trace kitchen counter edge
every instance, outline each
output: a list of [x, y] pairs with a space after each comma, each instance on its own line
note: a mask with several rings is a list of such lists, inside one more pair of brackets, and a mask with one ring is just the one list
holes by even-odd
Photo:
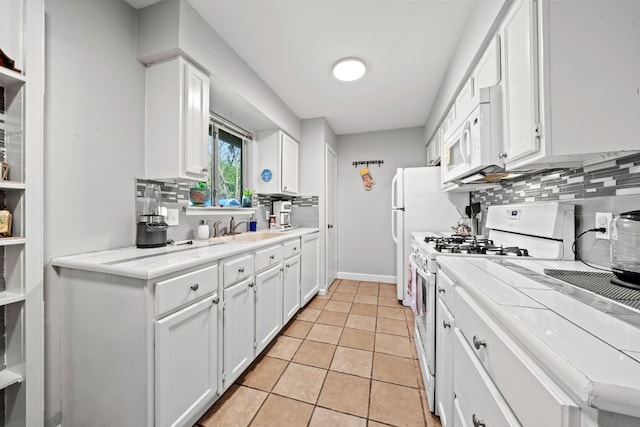
[[[57, 268], [64, 268], [116, 275], [135, 279], [150, 280], [190, 268], [205, 265], [223, 258], [249, 252], [306, 235], [319, 232], [319, 228], [299, 228], [284, 232], [273, 232], [275, 237], [254, 242], [238, 243], [228, 243], [216, 245], [208, 245], [194, 239], [195, 247], [185, 248], [181, 246], [169, 246], [151, 249], [139, 249], [135, 247], [129, 247], [51, 258], [51, 265]], [[144, 262], [136, 263], [136, 259], [145, 258]], [[263, 232], [269, 230], [257, 230]]]

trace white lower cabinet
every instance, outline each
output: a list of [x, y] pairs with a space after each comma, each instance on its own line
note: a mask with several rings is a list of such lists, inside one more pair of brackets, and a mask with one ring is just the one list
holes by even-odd
[[[300, 308], [300, 271], [303, 259], [300, 238], [292, 238], [286, 241], [167, 274], [151, 279], [124, 276], [57, 264], [63, 296], [64, 314], [62, 321], [62, 367], [66, 377], [62, 389], [66, 425], [78, 426], [95, 425], [95, 420], [109, 420], [109, 425], [158, 427], [191, 426], [242, 374]], [[313, 260], [318, 255], [316, 250], [309, 252]]]
[[[471, 349], [480, 365], [500, 391], [510, 407], [523, 425], [580, 426], [580, 409], [574, 401], [528, 356], [524, 350], [511, 339], [499, 325], [491, 320], [491, 316], [463, 289], [457, 287], [455, 292], [456, 326], [460, 328], [467, 343], [467, 348]], [[526, 394], [521, 392], [527, 390]]]
[[436, 412], [440, 417], [442, 427], [449, 427], [454, 425], [453, 420], [453, 402], [454, 398], [453, 383], [454, 368], [452, 363], [453, 359], [453, 330], [455, 325], [453, 316], [448, 309], [443, 299], [438, 298], [438, 303], [436, 325], [436, 371], [437, 375], [436, 388]]
[[284, 271], [283, 282], [283, 315], [285, 325], [296, 313], [300, 307], [300, 284], [301, 256], [297, 255], [284, 261], [283, 266]]
[[251, 277], [224, 289], [223, 318], [223, 369], [222, 377], [224, 389], [228, 388], [250, 364], [254, 357], [254, 339], [255, 311], [254, 278]]
[[155, 322], [155, 425], [159, 427], [184, 425], [194, 412], [217, 394], [218, 370], [217, 344], [218, 334], [217, 310], [219, 299], [216, 293], [213, 297], [209, 297]]
[[319, 234], [318, 232], [302, 236], [302, 251], [300, 279], [300, 306], [303, 306], [315, 296], [319, 289], [320, 282], [319, 243]]
[[282, 269], [280, 265], [276, 265], [256, 275], [254, 291], [255, 293], [255, 338], [256, 346], [255, 355], [259, 354], [279, 332], [283, 325], [282, 311], [283, 301], [283, 290]]
[[471, 426], [517, 426], [521, 425], [480, 363], [466, 341], [460, 329], [456, 327], [454, 331], [454, 387], [455, 397], [459, 402], [461, 419]]

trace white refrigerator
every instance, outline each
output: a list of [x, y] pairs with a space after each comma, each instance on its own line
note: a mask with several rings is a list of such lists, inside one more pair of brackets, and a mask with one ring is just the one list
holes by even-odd
[[437, 232], [452, 231], [451, 227], [457, 225], [460, 214], [469, 203], [469, 192], [443, 193], [441, 186], [441, 167], [418, 167], [416, 168], [398, 168], [397, 172], [392, 181], [392, 200], [391, 210], [393, 239], [396, 245], [396, 272], [397, 298], [407, 304], [406, 295], [407, 287], [410, 250], [410, 232], [425, 231]]

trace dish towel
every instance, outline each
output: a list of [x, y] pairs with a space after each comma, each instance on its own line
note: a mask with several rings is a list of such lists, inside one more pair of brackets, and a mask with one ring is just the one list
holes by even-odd
[[407, 297], [407, 304], [411, 307], [413, 311], [415, 316], [419, 315], [417, 303], [417, 272], [416, 274], [417, 265], [411, 256], [410, 256], [408, 271], [409, 272], [408, 276]]

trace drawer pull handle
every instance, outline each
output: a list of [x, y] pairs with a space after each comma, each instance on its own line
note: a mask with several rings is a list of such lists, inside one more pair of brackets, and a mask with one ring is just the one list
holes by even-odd
[[472, 420], [474, 427], [485, 427], [486, 425], [483, 419], [478, 418], [476, 414], [473, 414], [472, 416]]
[[218, 304], [220, 300], [218, 296], [215, 296], [212, 301], [213, 304]]
[[197, 291], [199, 287], [199, 284], [197, 283], [193, 284], [195, 285], [190, 286], [190, 289], [194, 291]]
[[444, 320], [443, 319], [442, 325], [443, 323], [443, 328], [449, 328], [451, 327], [451, 323]]
[[290, 264], [286, 264], [286, 268], [290, 268]]
[[253, 282], [252, 282], [247, 285], [252, 288], [253, 287], [255, 286], [255, 283]]
[[271, 255], [270, 258], [272, 260], [276, 259], [275, 258], [275, 255]]
[[486, 341], [480, 339], [476, 336], [474, 334], [473, 338], [473, 342], [474, 346], [478, 351], [480, 348], [481, 347], [485, 347], [486, 349]]
[[243, 273], [245, 272], [245, 267], [240, 267], [238, 270], [238, 272]]
[[447, 291], [444, 288], [440, 287], [438, 287], [438, 293], [441, 293], [443, 294]]
[[295, 247], [294, 246], [293, 251], [297, 251], [298, 249], [299, 248]]

